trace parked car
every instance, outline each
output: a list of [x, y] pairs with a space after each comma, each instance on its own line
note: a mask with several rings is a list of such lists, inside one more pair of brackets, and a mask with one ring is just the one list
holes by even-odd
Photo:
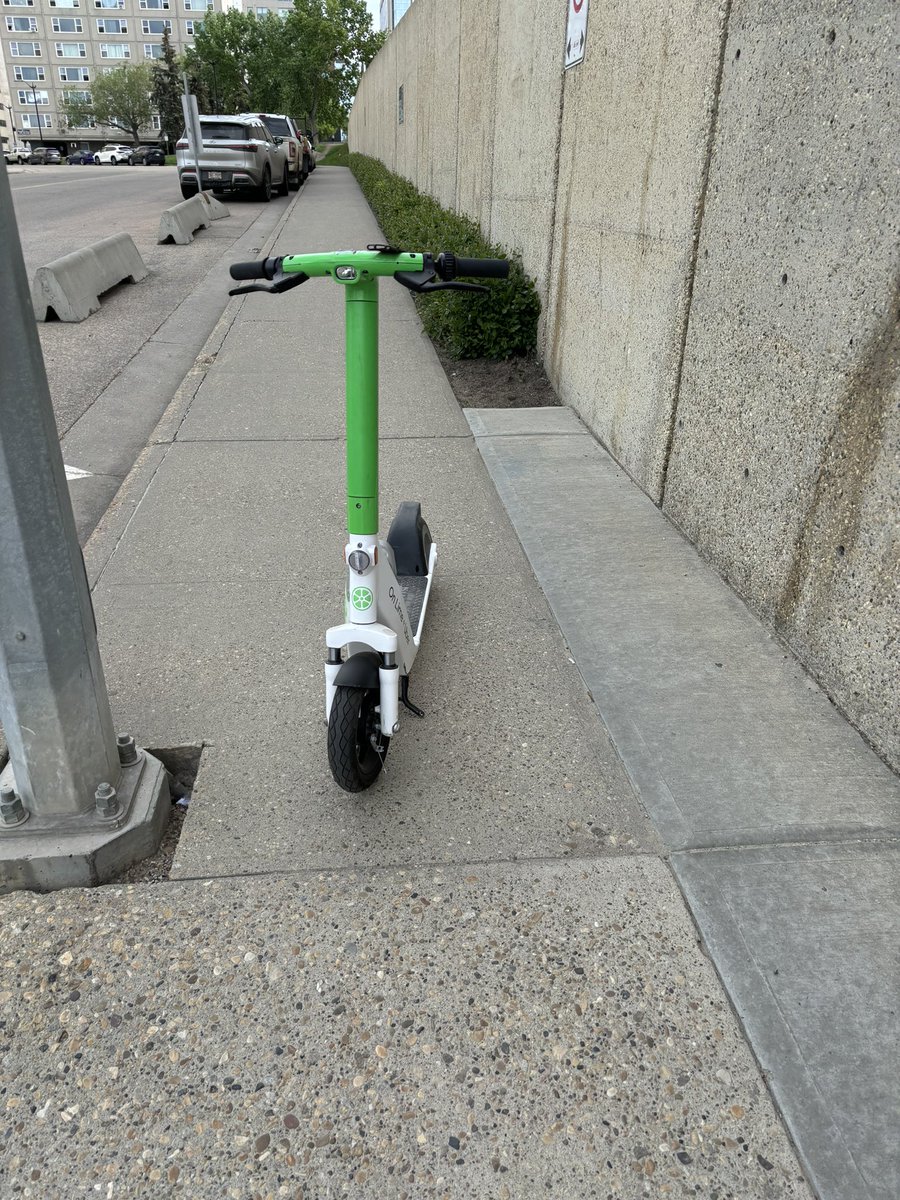
[[45, 164], [57, 164], [61, 163], [61, 155], [59, 151], [56, 147], [46, 146], [39, 146], [31, 150], [28, 160], [29, 163], [34, 165]]
[[156, 146], [138, 146], [133, 151], [131, 159], [131, 165], [165, 165], [165, 154], [163, 150]]
[[95, 165], [109, 164], [114, 166], [118, 164], [128, 165], [131, 161], [132, 155], [132, 147], [124, 144], [107, 144], [94, 154], [94, 161]]
[[[310, 163], [309, 169], [311, 174], [315, 170], [317, 165], [315, 153], [315, 141], [312, 135], [308, 131], [305, 135], [309, 143]], [[300, 125], [295, 121], [295, 123], [299, 129]]]
[[[270, 200], [274, 189], [286, 196], [290, 187], [287, 151], [282, 138], [274, 136], [258, 116], [200, 115], [202, 139], [199, 186], [219, 194], [229, 191], [250, 193], [263, 201]], [[186, 199], [198, 192], [197, 167], [189, 152], [189, 144], [184, 133], [176, 145], [176, 157], [181, 193]]]
[[12, 143], [4, 149], [4, 156], [7, 164], [24, 164], [29, 160], [30, 152], [30, 146], [22, 143]]
[[289, 187], [293, 190], [297, 190], [309, 175], [311, 154], [309, 143], [291, 117], [284, 115], [260, 113], [254, 115], [264, 122], [268, 129], [276, 138], [281, 137], [286, 148], [288, 165]]
[[79, 150], [69, 155], [66, 160], [68, 165], [91, 165], [95, 161], [93, 152], [86, 150]]

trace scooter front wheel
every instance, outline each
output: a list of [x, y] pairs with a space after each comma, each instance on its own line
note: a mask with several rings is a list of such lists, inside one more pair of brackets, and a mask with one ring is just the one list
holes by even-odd
[[347, 792], [355, 793], [365, 790], [373, 784], [381, 771], [391, 739], [381, 736], [377, 708], [380, 699], [377, 689], [352, 687], [339, 685], [335, 690], [328, 726], [328, 755], [331, 772], [338, 785]]

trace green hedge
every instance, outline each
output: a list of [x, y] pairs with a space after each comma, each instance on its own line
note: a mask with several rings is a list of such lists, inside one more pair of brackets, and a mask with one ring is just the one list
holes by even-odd
[[[450, 291], [415, 297], [427, 333], [454, 357], [503, 359], [534, 352], [540, 304], [533, 282], [513, 259], [508, 280], [482, 280], [490, 289], [489, 297]], [[388, 242], [402, 249], [438, 253], [444, 249], [464, 257], [508, 257], [503, 248], [487, 243], [475, 222], [445, 209], [406, 180], [388, 171], [380, 161], [358, 154], [349, 155], [350, 166]]]

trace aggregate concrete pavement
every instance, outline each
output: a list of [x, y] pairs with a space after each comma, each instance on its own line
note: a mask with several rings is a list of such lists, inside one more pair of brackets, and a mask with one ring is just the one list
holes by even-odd
[[786, 1118], [814, 1186], [823, 1200], [892, 1200], [900, 1194], [900, 1161], [893, 1129], [900, 1106], [900, 1031], [895, 1003], [900, 985], [898, 873], [900, 841], [900, 787], [897, 780], [792, 657], [586, 431], [571, 409], [468, 411], [480, 451], [632, 782], [673, 855], [672, 867]]
[[[378, 785], [360, 799], [341, 794], [328, 776], [322, 719], [323, 631], [341, 613], [343, 522], [340, 306], [324, 280], [281, 298], [249, 296], [230, 305], [85, 551], [115, 719], [146, 747], [206, 743], [170, 883], [0, 899], [4, 1007], [0, 1068], [6, 1123], [0, 1170], [21, 1195], [356, 1197], [630, 1197], [695, 1195], [746, 1200], [812, 1196], [783, 1123], [684, 903], [658, 834], [607, 732], [487, 473], [405, 292], [382, 288], [383, 513], [408, 496], [421, 497], [440, 549], [434, 608], [411, 690], [427, 719], [405, 718]], [[275, 253], [382, 240], [349, 171], [322, 167], [278, 234]], [[320, 368], [288, 371], [291, 334]]]

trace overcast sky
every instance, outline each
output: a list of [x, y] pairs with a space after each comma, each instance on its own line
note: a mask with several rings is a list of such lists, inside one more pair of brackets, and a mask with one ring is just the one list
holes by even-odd
[[379, 15], [380, 5], [379, 0], [366, 0], [367, 7], [373, 19], [373, 26], [376, 31], [379, 27]]

